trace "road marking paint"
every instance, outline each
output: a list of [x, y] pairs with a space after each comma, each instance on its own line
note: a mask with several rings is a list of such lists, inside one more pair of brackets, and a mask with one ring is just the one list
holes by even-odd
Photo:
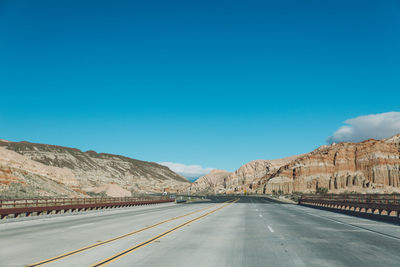
[[319, 215], [306, 212], [305, 212], [306, 214], [316, 217], [324, 219], [328, 219], [339, 224], [346, 224], [344, 223], [343, 222], [332, 219], [325, 217]]
[[305, 212], [306, 214], [310, 215], [334, 222], [347, 226], [350, 226], [356, 228], [361, 229], [365, 231], [373, 233], [390, 238], [397, 240], [400, 240], [400, 237], [394, 236], [377, 231], [360, 226], [352, 223], [347, 223], [339, 221], [336, 219], [331, 218], [314, 214], [309, 213]]
[[109, 264], [127, 255], [140, 248], [150, 244], [163, 237], [183, 227], [184, 226], [201, 219], [221, 209], [238, 201], [240, 199], [237, 199], [209, 212], [193, 219], [179, 225], [169, 230], [150, 239], [140, 244], [127, 249], [108, 258], [94, 264], [89, 267], [95, 267], [104, 266]]
[[384, 225], [380, 224], [366, 223], [360, 223], [356, 222], [352, 224], [355, 224], [353, 225], [360, 226], [369, 226], [380, 227], [389, 228], [387, 227], [391, 228], [390, 227], [399, 229], [399, 226], [397, 225], [388, 225], [390, 224]]
[[[162, 224], [182, 218], [205, 210], [213, 207], [214, 206], [209, 206], [193, 212], [192, 212], [160, 222], [143, 228], [123, 235], [113, 238], [100, 242], [98, 242], [88, 246], [72, 251], [53, 257], [39, 262], [28, 265], [25, 267], [31, 267], [44, 265], [48, 263], [52, 262], [68, 257], [82, 252], [114, 241], [133, 235], [144, 231], [153, 228]], [[224, 202], [221, 204], [231, 202], [233, 200], [229, 200], [229, 201]]]
[[267, 225], [268, 228], [271, 233], [275, 232], [274, 231], [270, 225]]
[[87, 224], [83, 224], [75, 226], [71, 226], [66, 229], [72, 229], [79, 228], [94, 224], [95, 223], [85, 223]]

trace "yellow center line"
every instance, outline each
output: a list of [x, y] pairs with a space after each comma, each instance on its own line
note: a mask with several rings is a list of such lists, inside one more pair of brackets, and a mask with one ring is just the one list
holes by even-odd
[[98, 262], [90, 266], [91, 267], [95, 267], [104, 266], [109, 264], [127, 255], [140, 248], [152, 243], [157, 240], [177, 230], [190, 223], [194, 222], [211, 214], [221, 209], [238, 201], [240, 199], [235, 199], [235, 200], [231, 202], [224, 205], [207, 213], [181, 224], [150, 239], [144, 242], [129, 248], [108, 258]]
[[[149, 226], [143, 228], [117, 237], [113, 238], [100, 242], [75, 250], [56, 256], [39, 262], [28, 265], [25, 266], [27, 267], [31, 267], [44, 265], [48, 263], [52, 262], [68, 257], [88, 250], [108, 243], [136, 234], [155, 227], [181, 218], [186, 217], [191, 215], [205, 210], [210, 208], [214, 206], [215, 205], [211, 205], [211, 206], [206, 207], [186, 214], [176, 217], [171, 218]], [[226, 203], [233, 200], [229, 200], [224, 202], [222, 203]]]

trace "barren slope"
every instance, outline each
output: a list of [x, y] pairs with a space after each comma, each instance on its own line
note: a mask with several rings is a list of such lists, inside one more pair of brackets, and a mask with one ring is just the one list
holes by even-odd
[[[77, 149], [52, 145], [38, 144], [26, 142], [9, 142], [4, 140], [0, 142], [0, 146], [18, 153], [28, 159], [46, 166], [57, 167], [58, 172], [49, 175], [50, 178], [58, 182], [84, 194], [88, 192], [106, 194], [110, 196], [129, 196], [133, 193], [161, 192], [166, 188], [171, 191], [176, 191], [190, 183], [185, 178], [173, 172], [167, 167], [154, 163], [137, 160], [122, 156], [102, 153], [97, 153], [93, 151], [83, 152]], [[77, 184], [71, 185], [66, 183], [60, 176], [61, 172], [69, 172], [74, 178]]]

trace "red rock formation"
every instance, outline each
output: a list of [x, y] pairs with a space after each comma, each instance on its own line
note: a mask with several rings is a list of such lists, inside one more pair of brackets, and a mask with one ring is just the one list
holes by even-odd
[[314, 192], [319, 188], [327, 188], [331, 192], [342, 192], [346, 191], [367, 192], [400, 192], [400, 134], [386, 140], [375, 140], [371, 139], [360, 143], [343, 143], [320, 147], [312, 152], [304, 155], [278, 169], [277, 171], [266, 175], [258, 181], [259, 185], [255, 191], [260, 192], [260, 187], [265, 194], [280, 190], [286, 193], [298, 191], [303, 192]]
[[273, 160], [255, 160], [245, 164], [235, 171], [234, 172], [230, 172], [223, 170], [213, 170], [208, 174], [201, 177], [189, 187], [188, 191], [191, 193], [237, 193], [254, 192], [254, 191], [258, 184], [258, 179], [262, 178], [266, 175], [275, 171], [285, 164], [288, 163], [302, 155], [297, 155], [291, 157]]
[[400, 192], [400, 134], [384, 140], [368, 140], [358, 143], [342, 143], [323, 146], [309, 153], [278, 160], [258, 160], [247, 163], [232, 173], [226, 173], [220, 177], [214, 175], [213, 183], [203, 183], [199, 186], [191, 186], [192, 191], [204, 191], [224, 193], [248, 193], [267, 194], [280, 191], [284, 193], [301, 192], [315, 192], [320, 188], [325, 188], [334, 193], [347, 192], [389, 193], [394, 192]]
[[225, 187], [227, 193], [255, 193], [259, 184], [259, 179], [265, 177], [265, 176], [274, 172], [284, 165], [292, 161], [301, 156], [302, 155], [295, 155], [287, 158], [271, 160], [255, 160], [243, 165], [238, 169], [227, 177], [225, 181]]
[[17, 178], [17, 177], [12, 174], [12, 170], [8, 167], [0, 166], [0, 185], [8, 185], [11, 183], [24, 183]]

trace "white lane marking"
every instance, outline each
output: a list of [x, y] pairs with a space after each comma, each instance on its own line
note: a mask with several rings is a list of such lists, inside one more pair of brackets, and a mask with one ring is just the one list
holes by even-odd
[[383, 225], [379, 224], [365, 223], [360, 223], [354, 222], [356, 223], [351, 223], [357, 226], [365, 226], [363, 225], [367, 226], [382, 227], [386, 227], [384, 228], [390, 227], [399, 229], [398, 228], [400, 227], [397, 225]]
[[95, 223], [86, 223], [88, 224], [84, 224], [73, 226], [68, 227], [68, 229], [78, 228], [83, 227], [94, 224]]
[[390, 234], [383, 233], [370, 229], [360, 226], [359, 226], [355, 224], [342, 222], [335, 219], [329, 218], [330, 217], [320, 216], [318, 215], [305, 212], [303, 213], [310, 215], [334, 222], [347, 226], [353, 227], [364, 230], [365, 231], [373, 233], [380, 235], [397, 240], [400, 240], [400, 237], [394, 236], [388, 235]]
[[270, 225], [267, 225], [268, 228], [271, 233], [275, 232], [274, 231]]
[[263, 217], [262, 214], [259, 214], [259, 217]]
[[321, 216], [319, 215], [306, 212], [305, 212], [306, 214], [320, 218], [325, 219], [327, 219], [331, 221], [335, 222], [339, 224], [345, 224], [345, 223], [332, 219], [331, 219], [328, 217]]

